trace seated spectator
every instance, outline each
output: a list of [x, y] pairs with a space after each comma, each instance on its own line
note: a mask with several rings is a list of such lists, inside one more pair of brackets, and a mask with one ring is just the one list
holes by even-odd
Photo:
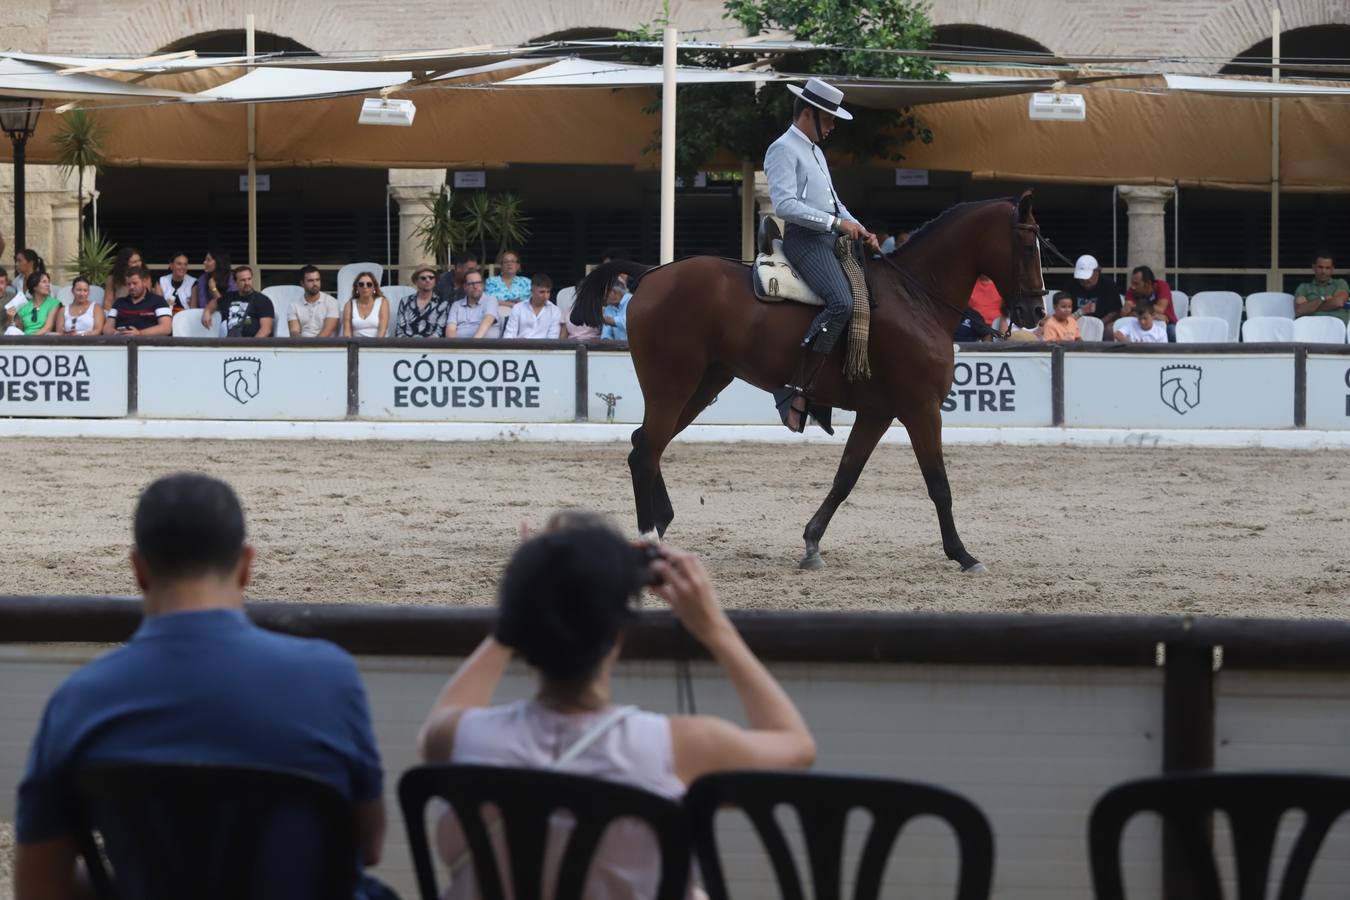
[[175, 315], [182, 311], [191, 307], [193, 287], [197, 279], [187, 273], [189, 262], [188, 254], [180, 252], [174, 255], [171, 264], [171, 271], [159, 279], [160, 292]]
[[1054, 315], [1041, 322], [1043, 340], [1051, 342], [1057, 341], [1078, 342], [1082, 341], [1078, 320], [1074, 315], [1074, 298], [1069, 292], [1061, 291], [1054, 294]]
[[485, 284], [485, 294], [497, 300], [503, 315], [509, 315], [516, 303], [528, 300], [531, 295], [532, 282], [530, 278], [520, 275], [520, 260], [518, 255], [512, 251], [504, 251], [496, 258], [500, 274], [489, 277]]
[[606, 340], [626, 341], [626, 311], [633, 295], [627, 291], [627, 276], [619, 275], [611, 283], [606, 295], [605, 305], [602, 311], [602, 322], [601, 339]]
[[952, 339], [957, 342], [991, 342], [998, 336], [997, 332], [985, 322], [980, 314], [967, 309], [957, 327]]
[[5, 309], [12, 316], [16, 310], [26, 302], [28, 298], [26, 291], [26, 279], [35, 272], [46, 271], [45, 261], [33, 249], [20, 249], [15, 252], [15, 272], [12, 286], [14, 290], [10, 299], [6, 302]]
[[1110, 279], [1102, 277], [1096, 258], [1086, 254], [1077, 259], [1073, 273], [1074, 281], [1069, 291], [1075, 299], [1075, 314], [1095, 316], [1102, 319], [1108, 331], [1114, 321], [1122, 315], [1122, 299], [1115, 283]]
[[435, 270], [430, 267], [421, 267], [414, 272], [412, 281], [418, 292], [401, 300], [398, 308], [395, 329], [395, 338], [418, 338], [441, 337], [447, 333], [451, 303], [435, 291], [437, 278]]
[[17, 326], [25, 336], [33, 336], [50, 334], [57, 330], [61, 304], [59, 298], [52, 292], [50, 278], [46, 271], [34, 271], [26, 277], [25, 285], [27, 300], [16, 309], [14, 317]]
[[[77, 890], [77, 853], [68, 795], [72, 773], [103, 762], [191, 763], [288, 769], [322, 779], [351, 800], [359, 856], [352, 865], [375, 865], [381, 856], [385, 820], [382, 801], [382, 771], [362, 682], [350, 656], [328, 642], [280, 635], [255, 627], [243, 611], [243, 597], [251, 577], [256, 551], [245, 542], [245, 521], [239, 501], [227, 484], [195, 473], [162, 477], [143, 491], [135, 510], [131, 564], [144, 601], [144, 619], [130, 640], [72, 674], [48, 700], [17, 795], [15, 885], [18, 898], [86, 896]], [[119, 865], [119, 849], [132, 839], [116, 833], [117, 821], [101, 824], [113, 869], [124, 875], [135, 867]], [[287, 884], [287, 871], [267, 872], [268, 896], [309, 897], [305, 884]], [[282, 861], [307, 850], [301, 837], [291, 853], [271, 854]]]
[[476, 254], [470, 251], [458, 255], [455, 263], [452, 269], [442, 274], [436, 282], [436, 293], [452, 303], [462, 300], [465, 294], [464, 281], [468, 273], [478, 271], [479, 262]]
[[15, 288], [10, 283], [8, 271], [0, 266], [0, 302], [6, 303], [15, 296], [16, 292]]
[[212, 300], [203, 311], [203, 325], [210, 328], [214, 312], [220, 312], [226, 337], [264, 338], [274, 336], [275, 309], [271, 299], [264, 294], [253, 289], [254, 274], [250, 266], [242, 265], [234, 270], [233, 275], [237, 288], [223, 295], [219, 300]]
[[1329, 255], [1323, 254], [1314, 259], [1314, 277], [1312, 281], [1300, 284], [1295, 291], [1295, 316], [1318, 315], [1334, 317], [1345, 323], [1350, 317], [1350, 287], [1345, 279], [1334, 277], [1334, 259]]
[[548, 339], [558, 339], [561, 331], [561, 314], [556, 305], [549, 302], [552, 286], [551, 278], [544, 274], [539, 274], [534, 278], [528, 303], [517, 303], [509, 315], [502, 334], [503, 338]]
[[445, 336], [452, 338], [500, 338], [499, 308], [496, 299], [484, 295], [484, 275], [474, 268], [466, 273], [463, 285], [464, 296], [451, 305]]
[[140, 251], [132, 247], [123, 247], [118, 252], [115, 258], [112, 270], [105, 282], [104, 289], [104, 304], [105, 310], [110, 309], [117, 298], [127, 296], [129, 285], [128, 278], [131, 271], [145, 267]]
[[589, 299], [574, 303], [569, 311], [563, 318], [562, 336], [567, 339], [579, 341], [590, 341], [598, 339], [605, 324], [604, 312], [607, 301], [613, 294], [617, 286], [620, 300], [624, 291], [623, 284], [616, 279], [611, 284], [611, 289], [606, 297], [596, 295]]
[[203, 274], [195, 281], [191, 295], [191, 308], [204, 310], [209, 303], [236, 289], [235, 280], [231, 269], [229, 255], [222, 250], [216, 249], [207, 253], [203, 260]]
[[105, 316], [102, 306], [91, 301], [90, 282], [83, 276], [77, 276], [72, 283], [72, 303], [61, 312], [62, 326], [56, 333], [74, 337], [85, 336], [97, 336], [103, 333]]
[[379, 287], [378, 281], [372, 272], [359, 272], [354, 280], [351, 297], [344, 306], [343, 317], [343, 337], [381, 338], [387, 333], [389, 310], [389, 304]]
[[993, 282], [988, 276], [982, 274], [977, 277], [969, 302], [969, 308], [979, 313], [986, 323], [992, 326], [1002, 313], [1003, 305], [1002, 297]]
[[150, 291], [149, 287], [152, 281], [149, 271], [144, 266], [127, 271], [127, 294], [114, 300], [112, 307], [105, 312], [104, 335], [168, 336], [172, 334], [172, 314], [163, 297]]
[[319, 268], [309, 265], [301, 268], [301, 282], [304, 292], [302, 301], [291, 305], [288, 311], [288, 329], [291, 337], [319, 338], [335, 337], [338, 333], [340, 312], [338, 303], [335, 298], [321, 290], [321, 274]]
[[1151, 305], [1154, 317], [1164, 322], [1170, 340], [1175, 340], [1175, 324], [1177, 319], [1169, 285], [1163, 279], [1156, 279], [1152, 270], [1147, 266], [1138, 266], [1132, 270], [1130, 282], [1124, 303], [1125, 312], [1130, 312], [1139, 304]]
[[[593, 514], [573, 513], [555, 516], [550, 529], [518, 547], [499, 582], [496, 631], [463, 663], [436, 700], [418, 738], [425, 762], [552, 769], [558, 756], [594, 728], [603, 728], [561, 771], [629, 784], [674, 799], [681, 797], [689, 783], [707, 772], [738, 768], [803, 768], [812, 764], [816, 747], [804, 720], [787, 694], [749, 649], [720, 606], [706, 570], [696, 556], [666, 544], [650, 548], [654, 560]], [[709, 715], [667, 716], [614, 705], [610, 678], [645, 582], [720, 666], [743, 703], [747, 727]], [[609, 830], [598, 848], [590, 884], [603, 880], [611, 897], [654, 897], [658, 863], [648, 830], [621, 823]], [[451, 815], [438, 831], [438, 850], [451, 869], [450, 900], [475, 897], [472, 868], [466, 865], [465, 842]], [[495, 707], [489, 703], [515, 652], [538, 674], [533, 698]]]
[[1134, 314], [1126, 318], [1112, 329], [1116, 341], [1146, 343], [1168, 343], [1168, 335], [1165, 324], [1160, 317], [1155, 317], [1151, 304], [1143, 302], [1135, 304]]

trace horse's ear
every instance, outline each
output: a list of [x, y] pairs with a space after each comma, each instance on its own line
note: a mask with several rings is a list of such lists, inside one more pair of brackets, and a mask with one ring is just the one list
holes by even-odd
[[1018, 204], [1018, 221], [1021, 223], [1028, 223], [1032, 221], [1032, 191], [1028, 189], [1021, 194]]

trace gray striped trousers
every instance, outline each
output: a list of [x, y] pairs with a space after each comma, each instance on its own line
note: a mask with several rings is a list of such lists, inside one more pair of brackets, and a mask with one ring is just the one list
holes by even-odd
[[806, 282], [825, 302], [825, 306], [812, 322], [803, 340], [805, 344], [815, 339], [814, 350], [822, 354], [830, 352], [836, 342], [844, 333], [852, 313], [852, 296], [849, 283], [834, 252], [834, 245], [838, 236], [829, 232], [818, 232], [790, 223], [786, 226], [783, 242], [783, 254]]

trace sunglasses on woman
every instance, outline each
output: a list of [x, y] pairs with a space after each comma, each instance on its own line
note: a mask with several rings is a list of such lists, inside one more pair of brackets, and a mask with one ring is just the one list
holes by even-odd
[[363, 281], [356, 283], [358, 287], [372, 288], [375, 286], [373, 282]]

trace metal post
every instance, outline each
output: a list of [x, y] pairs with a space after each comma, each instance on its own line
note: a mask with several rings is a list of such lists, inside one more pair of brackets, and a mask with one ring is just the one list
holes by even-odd
[[[1270, 270], [1267, 276], [1267, 290], [1274, 291], [1283, 290], [1279, 273], [1280, 195], [1280, 100], [1274, 97], [1271, 102], [1271, 183]], [[1271, 8], [1272, 26], [1272, 61], [1271, 80], [1273, 84], [1279, 83], [1280, 75], [1279, 65], [1281, 52], [1280, 45], [1281, 17], [1279, 6], [1276, 2]]]
[[1172, 288], [1179, 288], [1179, 270], [1181, 266], [1179, 251], [1179, 231], [1180, 211], [1179, 207], [1180, 193], [1179, 182], [1174, 182], [1173, 202], [1174, 206], [1174, 267], [1171, 284]]
[[676, 136], [676, 55], [677, 29], [671, 25], [664, 28], [662, 113], [660, 242], [660, 263], [666, 264], [674, 261], [675, 160]]
[[[248, 259], [250, 265], [256, 273], [258, 269], [257, 237], [258, 231], [257, 219], [256, 160], [256, 112], [254, 104], [247, 104], [247, 149], [248, 153], [247, 172]], [[254, 15], [250, 13], [246, 18], [246, 55], [250, 64], [255, 60], [255, 38]], [[258, 279], [257, 284], [261, 285], [261, 275], [254, 275]], [[247, 70], [252, 71], [251, 64]]]
[[25, 162], [27, 137], [18, 137], [13, 139], [14, 153], [13, 157], [14, 171], [14, 212], [15, 216], [14, 231], [14, 247], [15, 251], [26, 248]]
[[[1214, 648], [1205, 644], [1176, 642], [1165, 645], [1163, 712], [1163, 774], [1211, 770], [1214, 763]], [[1165, 823], [1163, 830], [1163, 895], [1166, 900], [1188, 900], [1198, 895], [1183, 849], [1173, 827]]]

